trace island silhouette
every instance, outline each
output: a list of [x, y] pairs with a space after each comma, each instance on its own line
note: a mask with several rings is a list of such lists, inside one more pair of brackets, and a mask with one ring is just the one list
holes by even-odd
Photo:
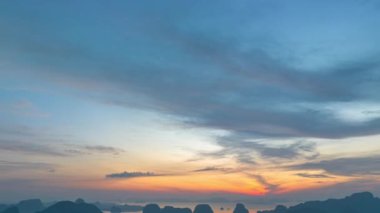
[[[142, 213], [215, 213], [209, 204], [199, 204], [195, 206], [194, 210], [187, 208], [179, 208], [171, 206], [165, 206], [162, 208], [157, 204], [153, 203], [145, 205], [144, 207], [138, 206], [120, 205], [109, 203], [103, 204], [99, 202], [93, 203], [87, 203], [82, 199], [78, 199], [74, 202], [70, 201], [62, 201], [54, 203], [50, 205], [44, 205], [40, 199], [31, 199], [27, 200], [23, 200], [16, 204], [12, 204], [8, 205], [4, 204], [0, 204], [0, 213], [101, 213], [104, 211], [109, 211], [112, 213], [116, 213], [136, 211], [142, 211]], [[341, 199], [329, 199], [322, 201], [310, 201], [287, 207], [283, 205], [278, 205], [272, 210], [267, 210], [257, 211], [257, 213], [380, 213], [380, 199], [369, 192], [359, 192]], [[250, 213], [243, 203], [237, 203], [234, 209], [231, 213]]]

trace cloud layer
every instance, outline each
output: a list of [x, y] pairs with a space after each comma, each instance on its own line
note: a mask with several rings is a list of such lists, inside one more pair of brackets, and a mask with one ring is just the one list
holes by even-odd
[[380, 175], [380, 156], [365, 156], [363, 157], [338, 158], [334, 159], [326, 160], [314, 162], [310, 162], [291, 166], [288, 168], [296, 170], [322, 170], [329, 173], [334, 175], [349, 176], [357, 176], [376, 175]]
[[120, 173], [116, 173], [108, 174], [107, 173], [106, 178], [118, 178], [127, 179], [132, 178], [147, 177], [162, 176], [162, 174], [156, 174], [152, 172], [125, 172], [127, 171]]
[[[333, 102], [379, 101], [380, 96], [374, 92], [380, 89], [378, 72], [380, 63], [376, 54], [360, 57], [355, 60], [344, 60], [332, 62], [329, 66], [317, 71], [303, 70], [274, 55], [274, 51], [283, 52], [291, 51], [273, 35], [268, 36], [273, 40], [264, 42], [260, 39], [246, 40], [243, 26], [238, 30], [239, 34], [218, 33], [215, 26], [210, 25], [208, 31], [183, 20], [196, 20], [197, 9], [191, 10], [179, 18], [173, 19], [177, 14], [159, 6], [152, 15], [151, 19], [143, 21], [143, 27], [137, 28], [134, 24], [114, 22], [117, 27], [104, 29], [106, 38], [91, 35], [98, 35], [96, 19], [88, 23], [87, 31], [78, 37], [79, 43], [69, 43], [73, 25], [62, 25], [62, 34], [58, 36], [52, 31], [44, 31], [45, 27], [57, 24], [63, 21], [52, 17], [37, 8], [30, 12], [45, 14], [31, 23], [26, 18], [25, 23], [13, 23], [16, 27], [2, 26], [6, 34], [1, 41], [7, 44], [5, 50], [22, 55], [28, 60], [12, 60], [14, 64], [29, 66], [31, 60], [35, 69], [43, 70], [42, 75], [51, 79], [59, 79], [72, 85], [95, 85], [99, 91], [109, 91], [118, 92], [111, 95], [104, 93], [101, 98], [110, 103], [129, 106], [140, 100], [129, 100], [130, 93], [144, 98], [148, 102], [138, 104], [157, 110], [187, 118], [190, 124], [203, 127], [227, 130], [236, 134], [245, 134], [262, 137], [299, 137], [344, 138], [355, 136], [371, 135], [380, 133], [380, 117], [358, 124], [347, 123], [335, 117], [333, 112], [314, 107], [313, 104], [325, 104]], [[129, 55], [130, 51], [140, 49], [141, 53], [137, 59]], [[133, 33], [127, 36], [117, 31], [123, 27]], [[36, 35], [44, 34], [44, 42], [38, 41]], [[133, 20], [137, 18], [127, 14], [125, 18]], [[307, 102], [310, 107], [296, 106]], [[96, 44], [102, 44], [102, 51], [98, 50]], [[185, 26], [194, 26], [188, 31]], [[183, 9], [183, 5], [173, 4], [177, 6]], [[232, 15], [232, 20], [239, 18]], [[262, 46], [263, 42], [271, 45]], [[52, 6], [48, 2], [45, 7]]]
[[312, 159], [317, 158], [319, 154], [316, 149], [315, 144], [305, 141], [300, 141], [289, 144], [271, 145], [265, 144], [265, 140], [261, 142], [249, 140], [249, 138], [242, 137], [238, 136], [227, 136], [225, 137], [221, 137], [217, 140], [217, 144], [222, 148], [220, 150], [211, 152], [201, 152], [200, 155], [204, 157], [224, 158], [230, 156], [234, 157], [237, 161], [243, 164], [248, 165], [255, 165], [256, 163], [255, 158], [277, 161], [281, 160], [285, 160], [308, 159]]
[[8, 161], [0, 160], [0, 167], [2, 171], [19, 170], [44, 170], [50, 172], [54, 172], [57, 165], [48, 163], [34, 162], [28, 162], [12, 161]]

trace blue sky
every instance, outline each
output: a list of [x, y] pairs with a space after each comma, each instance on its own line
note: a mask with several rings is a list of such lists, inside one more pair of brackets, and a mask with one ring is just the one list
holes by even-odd
[[[4, 200], [17, 200], [29, 195], [49, 199], [79, 195], [93, 199], [108, 198], [110, 193], [130, 199], [152, 200], [164, 195], [191, 199], [199, 193], [209, 197], [254, 200], [263, 195], [272, 202], [291, 197], [296, 201], [316, 196], [312, 190], [324, 195], [337, 196], [354, 191], [371, 189], [379, 193], [379, 168], [380, 98], [380, 59], [380, 4], [376, 1], [303, 1], [256, 0], [252, 1], [64, 1], [2, 1], [0, 7], [0, 168], [8, 172], [0, 174], [0, 187], [13, 193]], [[9, 186], [9, 181], [15, 181], [40, 189], [25, 192], [23, 188]], [[109, 174], [120, 174], [126, 178], [107, 178]], [[46, 188], [56, 187], [57, 192], [51, 193]], [[305, 182], [305, 187], [296, 186], [300, 180]], [[240, 177], [245, 190], [236, 182]], [[228, 183], [225, 188], [213, 183]], [[197, 188], [205, 188], [203, 192], [197, 192]], [[96, 198], [90, 190], [97, 190]], [[339, 189], [331, 195], [330, 189]]]

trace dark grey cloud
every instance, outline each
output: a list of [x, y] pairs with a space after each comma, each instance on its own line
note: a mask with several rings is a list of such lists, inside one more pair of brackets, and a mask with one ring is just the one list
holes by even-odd
[[17, 170], [44, 170], [50, 172], [54, 172], [57, 165], [49, 163], [33, 162], [26, 162], [14, 161], [10, 161], [0, 160], [0, 168], [2, 171]]
[[362, 113], [369, 114], [376, 114], [376, 115], [380, 114], [380, 110], [367, 110]]
[[118, 155], [125, 152], [123, 149], [110, 146], [98, 145], [79, 145], [83, 142], [79, 141], [77, 144], [67, 143], [65, 142], [73, 142], [77, 140], [69, 135], [65, 135], [48, 133], [24, 126], [15, 126], [1, 127], [0, 125], [0, 151], [16, 152], [20, 152], [25, 154], [44, 155], [63, 157], [78, 155], [100, 154], [111, 154]]
[[107, 154], [118, 155], [123, 153], [126, 152], [122, 149], [110, 146], [94, 145], [95, 146], [86, 145], [66, 144], [63, 146], [65, 147], [64, 152], [71, 155], [83, 155], [102, 154]]
[[209, 166], [211, 167], [206, 167], [199, 169], [191, 171], [194, 172], [220, 172], [227, 173], [236, 172], [236, 169], [229, 168], [219, 167], [213, 166]]
[[90, 154], [94, 153], [111, 154], [118, 155], [124, 152], [126, 152], [122, 149], [110, 146], [95, 145], [93, 146], [87, 145], [85, 146], [74, 146], [73, 148], [77, 147], [76, 151], [75, 149], [71, 149], [72, 152], [76, 152], [75, 151], [79, 153]]
[[117, 155], [121, 154], [125, 152], [123, 149], [110, 146], [94, 145], [93, 146], [87, 145], [66, 144], [65, 144], [63, 147], [66, 154], [73, 155], [83, 155], [102, 154], [108, 154]]
[[[226, 92], [222, 89], [228, 89], [231, 93], [239, 91], [242, 96], [246, 97], [247, 102], [251, 101], [248, 95], [262, 95], [249, 90], [259, 89], [270, 97], [260, 97], [264, 102], [280, 98], [282, 94], [288, 96], [282, 98], [281, 101], [290, 101], [293, 99], [301, 99], [305, 101], [319, 102], [328, 101], [345, 101], [360, 98], [355, 91], [347, 88], [347, 86], [354, 82], [366, 83], [370, 78], [359, 75], [364, 73], [377, 76], [375, 70], [379, 68], [380, 63], [376, 56], [367, 58], [362, 61], [343, 63], [338, 65], [334, 64], [334, 67], [323, 72], [310, 72], [293, 68], [280, 59], [277, 59], [270, 54], [271, 48], [267, 49], [259, 44], [263, 40], [258, 40], [253, 44], [249, 50], [241, 50], [239, 40], [235, 39], [209, 35], [198, 32], [191, 32], [179, 29], [172, 26], [168, 31], [167, 27], [162, 33], [165, 39], [170, 39], [176, 46], [181, 48], [182, 52], [195, 58], [202, 61], [207, 66], [216, 67], [219, 71], [221, 80], [225, 83], [236, 83], [229, 85], [218, 85], [227, 87], [210, 87], [216, 92]], [[270, 44], [279, 45], [276, 40], [271, 40]], [[229, 81], [223, 77], [228, 77], [233, 80]], [[345, 79], [337, 83], [336, 79]], [[211, 80], [212, 75], [205, 80]], [[237, 81], [243, 85], [236, 85]], [[210, 70], [211, 74], [217, 74]], [[210, 84], [210, 86], [219, 86]]]
[[345, 176], [353, 176], [376, 175], [380, 175], [380, 156], [369, 156], [367, 157], [355, 157], [339, 158], [333, 159], [314, 162], [310, 162], [301, 164], [293, 165], [288, 167], [289, 169], [298, 170], [323, 170], [329, 174]]
[[25, 126], [11, 126], [9, 125], [3, 126], [1, 124], [0, 129], [0, 134], [2, 138], [9, 136], [15, 136], [13, 135], [28, 137], [34, 137], [36, 136], [36, 132], [32, 131], [29, 127]]
[[128, 172], [127, 171], [120, 173], [116, 173], [108, 174], [107, 173], [106, 178], [119, 178], [126, 179], [133, 178], [146, 177], [163, 176], [163, 174], [158, 174], [151, 172]]
[[85, 145], [85, 146], [73, 144], [53, 144], [41, 143], [37, 138], [31, 138], [30, 141], [25, 141], [21, 139], [8, 140], [8, 139], [0, 139], [0, 151], [17, 152], [32, 155], [44, 155], [58, 157], [67, 157], [75, 155], [81, 155], [102, 154], [109, 154], [118, 155], [126, 151], [116, 147], [96, 145], [94, 146]]
[[15, 152], [19, 152], [27, 154], [41, 155], [58, 156], [62, 157], [67, 155], [54, 147], [47, 144], [43, 144], [27, 142], [20, 140], [12, 140], [0, 139], [0, 150], [5, 151]]
[[87, 145], [69, 144], [64, 144], [58, 147], [62, 149], [65, 154], [70, 155], [83, 155], [102, 154], [108, 154], [117, 155], [121, 154], [125, 152], [123, 149], [110, 146], [96, 145]]
[[263, 143], [265, 142], [252, 141], [244, 137], [231, 135], [232, 136], [219, 137], [217, 144], [221, 146], [221, 150], [210, 152], [200, 153], [201, 156], [206, 157], [210, 157], [221, 158], [229, 156], [233, 156], [239, 162], [245, 164], [252, 165], [256, 165], [255, 158], [260, 158], [268, 160], [291, 160], [299, 158], [312, 159], [316, 158], [319, 154], [314, 143], [309, 142], [305, 141], [300, 141], [296, 142], [286, 145], [270, 145]]
[[296, 175], [301, 177], [310, 178], [331, 178], [333, 177], [326, 174], [321, 173], [317, 174], [309, 173], [297, 173]]

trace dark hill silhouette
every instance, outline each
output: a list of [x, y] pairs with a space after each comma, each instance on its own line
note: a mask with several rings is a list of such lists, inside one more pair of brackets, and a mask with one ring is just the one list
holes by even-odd
[[9, 207], [9, 206], [4, 204], [0, 204], [0, 212], [1, 212]]
[[10, 207], [6, 209], [3, 211], [1, 212], [4, 213], [19, 213], [19, 209], [15, 206], [11, 206], [13, 207]]
[[29, 200], [24, 200], [19, 202], [17, 205], [17, 207], [20, 213], [34, 213], [43, 209], [44, 209], [44, 206], [41, 200], [39, 199], [27, 199]]
[[209, 206], [211, 205], [205, 204], [199, 204], [195, 207], [194, 212], [195, 213], [213, 213], [213, 211], [211, 207]]
[[237, 203], [233, 212], [234, 213], [249, 213], [248, 209], [243, 205], [243, 204], [239, 203], [238, 204]]
[[161, 211], [160, 207], [158, 206], [160, 205], [154, 204], [147, 204], [143, 209], [143, 213], [160, 213]]
[[278, 205], [277, 207], [276, 205], [275, 212], [278, 213], [286, 213], [287, 209], [287, 207], [282, 205]]
[[63, 201], [55, 204], [42, 211], [38, 212], [41, 213], [102, 213], [102, 211], [98, 209], [95, 205], [84, 203], [76, 203], [69, 201]]
[[75, 203], [80, 204], [85, 203], [85, 200], [81, 198], [79, 198], [75, 200]]
[[374, 197], [371, 193], [367, 192], [363, 192], [361, 193], [356, 193], [342, 199], [330, 199], [323, 201], [311, 201], [303, 203], [287, 208], [284, 206], [277, 206], [275, 210], [258, 211], [258, 213], [380, 213], [380, 199]]

